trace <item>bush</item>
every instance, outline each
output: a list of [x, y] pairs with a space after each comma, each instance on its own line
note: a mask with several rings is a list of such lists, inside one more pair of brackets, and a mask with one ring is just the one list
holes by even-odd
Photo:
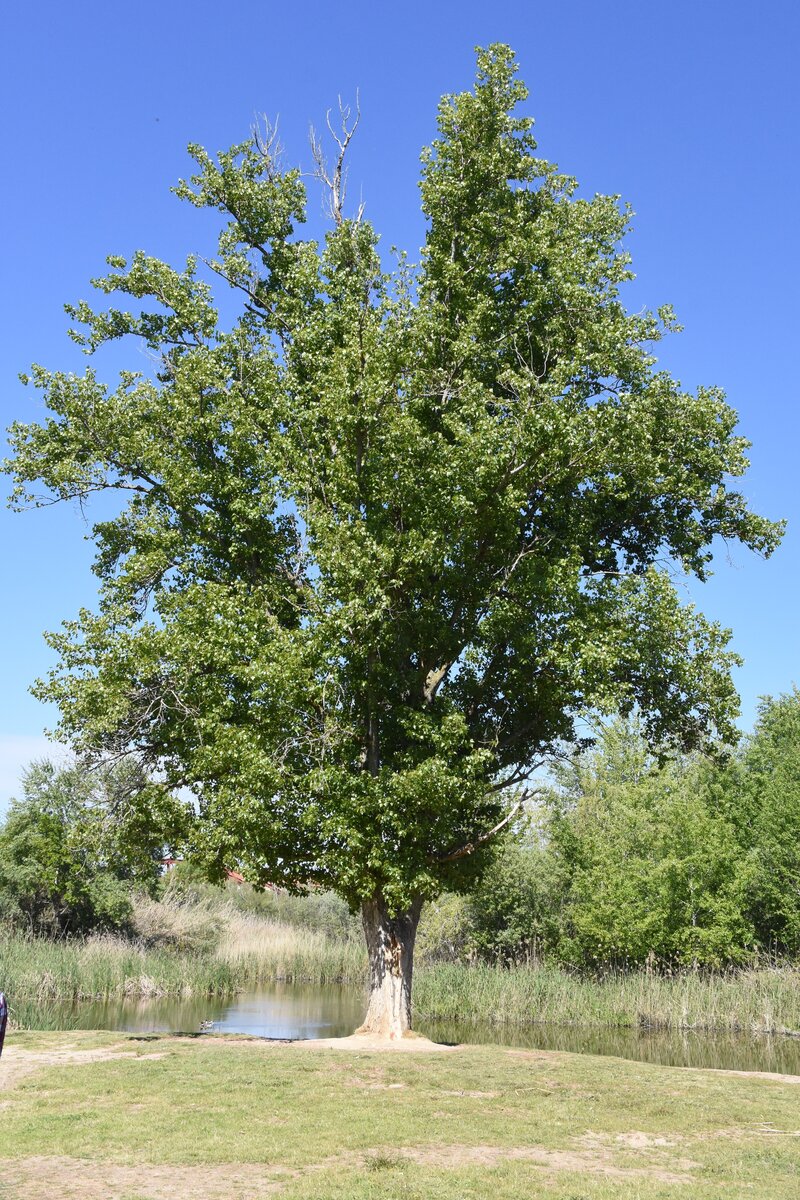
[[556, 859], [548, 847], [539, 843], [536, 830], [528, 830], [522, 839], [508, 838], [499, 850], [492, 865], [470, 898], [470, 911], [472, 927], [471, 941], [476, 954], [484, 960], [509, 963], [536, 960], [558, 949], [562, 932], [563, 886]]
[[416, 949], [418, 957], [429, 962], [453, 962], [471, 958], [473, 947], [474, 925], [470, 900], [463, 896], [447, 893], [424, 905], [417, 935]]

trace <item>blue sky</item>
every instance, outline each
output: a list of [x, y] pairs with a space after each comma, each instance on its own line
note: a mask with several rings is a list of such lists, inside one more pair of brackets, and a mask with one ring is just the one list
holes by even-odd
[[[712, 382], [725, 388], [754, 447], [744, 489], [757, 511], [790, 520], [785, 543], [768, 564], [737, 548], [721, 555], [713, 581], [690, 592], [706, 612], [734, 629], [734, 645], [747, 662], [736, 674], [744, 728], [752, 723], [758, 695], [783, 691], [800, 679], [796, 609], [800, 515], [796, 465], [800, 428], [795, 328], [798, 251], [798, 7], [787, 0], [753, 4], [678, 1], [669, 5], [581, 0], [559, 4], [462, 1], [388, 6], [364, 3], [280, 5], [257, 0], [140, 2], [135, 5], [34, 3], [6, 10], [3, 92], [5, 185], [0, 194], [4, 232], [0, 359], [2, 423], [41, 416], [38, 395], [19, 386], [16, 376], [33, 362], [80, 372], [87, 362], [67, 339], [63, 303], [89, 297], [88, 278], [102, 272], [105, 255], [143, 249], [179, 265], [191, 250], [211, 250], [209, 221], [170, 195], [170, 186], [190, 168], [184, 146], [194, 140], [214, 151], [246, 138], [257, 113], [278, 114], [287, 159], [309, 165], [308, 124], [323, 125], [326, 108], [359, 90], [363, 117], [351, 160], [350, 193], [382, 234], [382, 246], [404, 246], [414, 258], [424, 236], [416, 187], [420, 147], [432, 139], [438, 96], [471, 85], [475, 44], [506, 41], [517, 50], [541, 153], [578, 178], [584, 192], [621, 193], [637, 212], [629, 244], [638, 278], [626, 292], [629, 309], [672, 302], [686, 331], [660, 346], [660, 363], [690, 387]], [[45, 749], [42, 732], [56, 717], [28, 694], [28, 684], [51, 663], [41, 634], [94, 600], [89, 531], [80, 514], [66, 506], [20, 515], [0, 511], [5, 583], [0, 593], [4, 680], [0, 695], [0, 807], [15, 790], [20, 766]], [[310, 211], [320, 221], [321, 201], [311, 185]]]

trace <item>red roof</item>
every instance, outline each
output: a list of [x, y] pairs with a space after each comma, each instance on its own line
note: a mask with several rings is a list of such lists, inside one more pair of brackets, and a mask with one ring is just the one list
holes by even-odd
[[[245, 877], [237, 871], [226, 868], [225, 873], [227, 878], [238, 885], [245, 884]], [[162, 858], [161, 864], [165, 871], [171, 869], [183, 861], [175, 858]], [[271, 883], [266, 883], [262, 885], [264, 890], [268, 890], [278, 894], [283, 892], [283, 889], [278, 885]]]

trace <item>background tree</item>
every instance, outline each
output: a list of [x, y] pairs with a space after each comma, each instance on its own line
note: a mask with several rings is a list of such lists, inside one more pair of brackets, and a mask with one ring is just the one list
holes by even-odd
[[537, 821], [532, 821], [505, 838], [497, 847], [493, 861], [469, 896], [465, 915], [468, 926], [468, 950], [480, 957], [505, 964], [537, 961], [549, 957], [559, 957], [564, 940], [564, 927], [567, 919], [571, 877], [568, 867], [554, 850], [549, 833], [549, 815], [542, 811]]
[[0, 918], [36, 934], [67, 935], [127, 927], [131, 912], [131, 891], [135, 889], [153, 894], [160, 876], [161, 862], [167, 846], [185, 833], [186, 808], [149, 779], [140, 765], [131, 760], [87, 771], [80, 764], [59, 768], [45, 760], [33, 763], [23, 777], [23, 798], [13, 801], [0, 831]]
[[741, 753], [717, 781], [715, 801], [736, 829], [739, 845], [748, 862], [748, 906], [760, 946], [766, 951], [796, 955], [800, 949], [800, 691], [796, 687], [788, 694], [762, 699], [754, 732], [745, 740]]
[[61, 664], [38, 693], [60, 703], [63, 735], [87, 753], [139, 751], [199, 797], [198, 845], [213, 870], [235, 862], [250, 878], [331, 886], [363, 913], [373, 980], [365, 1027], [399, 1036], [409, 1025], [413, 941], [422, 903], [443, 889], [466, 887], [485, 863], [490, 833], [507, 820], [537, 763], [586, 710], [641, 707], [647, 734], [698, 745], [710, 728], [729, 735], [735, 706], [726, 633], [677, 599], [670, 572], [681, 568], [705, 579], [715, 535], [770, 553], [780, 530], [752, 513], [729, 481], [745, 472], [745, 444], [718, 389], [689, 394], [655, 365], [649, 348], [674, 322], [670, 310], [627, 316], [617, 292], [631, 272], [620, 243], [630, 217], [614, 197], [577, 198], [575, 183], [537, 156], [529, 118], [513, 115], [526, 94], [510, 49], [480, 50], [475, 90], [442, 99], [438, 138], [423, 156], [422, 205], [428, 226], [420, 266], [384, 271], [371, 225], [345, 215], [343, 156], [353, 127], [345, 111], [330, 167], [315, 140], [318, 173], [330, 181], [332, 226], [322, 245], [299, 236], [306, 196], [299, 170], [282, 168], [272, 134], [213, 158], [194, 146], [197, 173], [176, 190], [193, 205], [221, 212], [225, 221], [211, 268], [241, 296], [241, 315], [223, 330], [195, 258], [180, 272], [140, 253], [94, 282], [103, 294], [122, 294], [136, 309], [74, 307], [75, 339], [90, 353], [118, 338], [142, 338], [157, 359], [152, 375], [124, 371], [117, 386], [36, 367], [32, 375], [52, 414], [45, 423], [12, 428], [17, 503], [37, 502], [32, 483], [65, 500], [108, 490], [128, 499], [119, 515], [96, 523], [100, 606], [50, 637]]
[[718, 781], [730, 771], [726, 764], [696, 755], [661, 762], [651, 753], [636, 723], [617, 721], [604, 730], [598, 747], [576, 758], [568, 769], [560, 771], [561, 792], [555, 799], [548, 846], [561, 887], [562, 924], [557, 952], [561, 958], [580, 965], [639, 964], [648, 961], [717, 966], [744, 961], [753, 954], [757, 936], [747, 904], [752, 867], [747, 849], [742, 846], [736, 826], [717, 799]]
[[459, 908], [454, 897], [438, 906], [449, 920], [450, 957], [477, 955], [496, 961], [519, 961], [534, 955], [588, 969], [641, 965], [726, 967], [770, 956], [796, 956], [800, 940], [800, 693], [762, 700], [756, 728], [735, 751], [725, 753], [658, 756], [649, 748], [636, 719], [611, 721], [598, 731], [597, 744], [557, 767], [554, 787], [544, 794], [535, 819], [506, 838], [478, 886]]

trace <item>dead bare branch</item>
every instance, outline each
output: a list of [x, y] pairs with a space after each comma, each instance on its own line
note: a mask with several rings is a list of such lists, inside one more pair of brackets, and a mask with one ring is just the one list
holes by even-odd
[[279, 115], [272, 121], [264, 113], [260, 118], [256, 120], [251, 128], [254, 143], [258, 151], [266, 161], [269, 178], [273, 178], [278, 171], [283, 149], [278, 137]]
[[505, 817], [492, 828], [459, 848], [447, 854], [433, 859], [438, 865], [454, 861], [467, 856], [506, 827], [523, 808], [531, 793], [526, 791]]
[[[310, 129], [310, 147], [315, 166], [314, 174], [329, 190], [329, 213], [337, 226], [342, 224], [347, 182], [346, 156], [349, 145], [358, 127], [361, 116], [359, 94], [357, 90], [355, 119], [351, 122], [351, 107], [344, 105], [340, 96], [338, 100], [340, 129], [338, 133], [331, 121], [331, 109], [326, 112], [326, 126], [337, 147], [337, 155], [335, 164], [332, 170], [328, 166], [322, 141], [312, 125]], [[364, 204], [363, 199], [359, 205], [355, 223], [359, 223], [363, 216]]]

